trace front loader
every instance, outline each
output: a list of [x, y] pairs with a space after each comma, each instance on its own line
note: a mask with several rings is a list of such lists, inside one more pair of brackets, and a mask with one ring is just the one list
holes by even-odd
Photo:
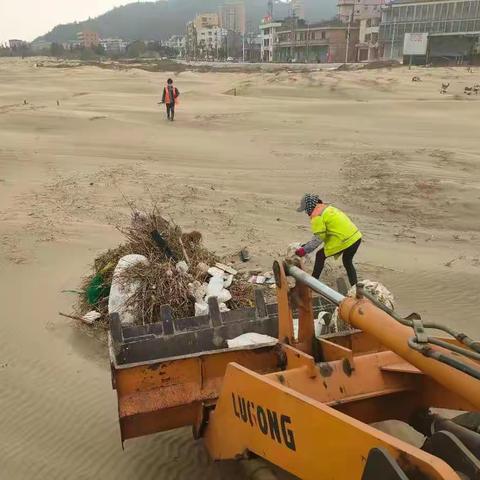
[[[209, 316], [173, 320], [169, 307], [162, 308], [160, 323], [142, 326], [122, 326], [118, 317], [112, 315], [109, 341], [113, 386], [117, 391], [121, 441], [189, 425], [195, 438], [203, 438], [210, 455], [214, 460], [239, 459], [257, 455], [302, 479], [329, 480], [441, 480], [480, 479], [480, 440], [478, 416], [480, 405], [480, 343], [441, 325], [424, 323], [416, 314], [404, 319], [377, 302], [367, 291], [357, 288], [357, 298], [347, 298], [311, 277], [296, 266], [275, 262], [274, 271], [277, 290], [277, 304], [267, 305], [261, 293], [256, 291], [256, 308], [220, 313], [216, 299], [211, 299]], [[420, 448], [374, 428], [371, 424], [393, 419], [413, 424], [428, 435]], [[315, 337], [314, 317], [320, 310], [339, 309], [340, 319], [351, 327], [350, 331]], [[278, 342], [239, 348], [226, 348], [226, 340], [248, 332], [255, 332], [278, 338]], [[430, 413], [432, 408], [462, 411], [463, 415], [451, 421]], [[429, 328], [441, 330], [452, 338], [436, 338], [427, 333]], [[296, 285], [290, 289], [287, 276], [294, 277]], [[298, 335], [294, 335], [294, 317], [298, 319]]]

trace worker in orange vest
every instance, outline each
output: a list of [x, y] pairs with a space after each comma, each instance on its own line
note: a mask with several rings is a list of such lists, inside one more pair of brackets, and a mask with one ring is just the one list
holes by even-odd
[[173, 81], [170, 77], [167, 81], [167, 85], [164, 87], [162, 99], [162, 103], [166, 105], [166, 111], [168, 120], [174, 121], [175, 109], [175, 105], [177, 104], [179, 95], [180, 95], [179, 90], [173, 85]]

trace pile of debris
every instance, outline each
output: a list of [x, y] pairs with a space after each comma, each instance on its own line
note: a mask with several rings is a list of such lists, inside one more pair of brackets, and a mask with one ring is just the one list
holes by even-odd
[[161, 306], [170, 304], [175, 318], [181, 318], [208, 314], [208, 298], [217, 297], [221, 311], [254, 306], [253, 285], [230, 265], [221, 263], [218, 257], [203, 246], [201, 232], [184, 233], [179, 226], [167, 220], [155, 209], [151, 214], [133, 211], [131, 224], [126, 228], [120, 229], [126, 240], [123, 244], [100, 255], [95, 261], [92, 274], [85, 278], [76, 313], [85, 323], [96, 324], [104, 326], [108, 325], [108, 314], [115, 312], [119, 314], [123, 324], [146, 324], [158, 321]]

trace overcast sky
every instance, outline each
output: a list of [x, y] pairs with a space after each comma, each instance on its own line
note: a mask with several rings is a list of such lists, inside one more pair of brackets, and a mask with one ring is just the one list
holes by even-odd
[[0, 43], [16, 38], [29, 41], [47, 32], [58, 24], [84, 20], [89, 17], [94, 17], [106, 12], [113, 7], [123, 5], [134, 1], [122, 0], [0, 0]]

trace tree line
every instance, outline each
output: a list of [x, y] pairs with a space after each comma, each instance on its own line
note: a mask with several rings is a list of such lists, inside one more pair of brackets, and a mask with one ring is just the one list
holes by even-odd
[[60, 43], [53, 43], [48, 47], [40, 50], [34, 49], [28, 44], [12, 48], [0, 45], [0, 57], [18, 57], [47, 56], [59, 58], [72, 59], [89, 60], [103, 58], [109, 58], [113, 59], [122, 58], [133, 58], [157, 56], [170, 58], [174, 58], [179, 54], [176, 50], [166, 46], [158, 41], [145, 42], [138, 40], [130, 43], [124, 52], [107, 52], [101, 44], [88, 48], [73, 44], [66, 47]]

